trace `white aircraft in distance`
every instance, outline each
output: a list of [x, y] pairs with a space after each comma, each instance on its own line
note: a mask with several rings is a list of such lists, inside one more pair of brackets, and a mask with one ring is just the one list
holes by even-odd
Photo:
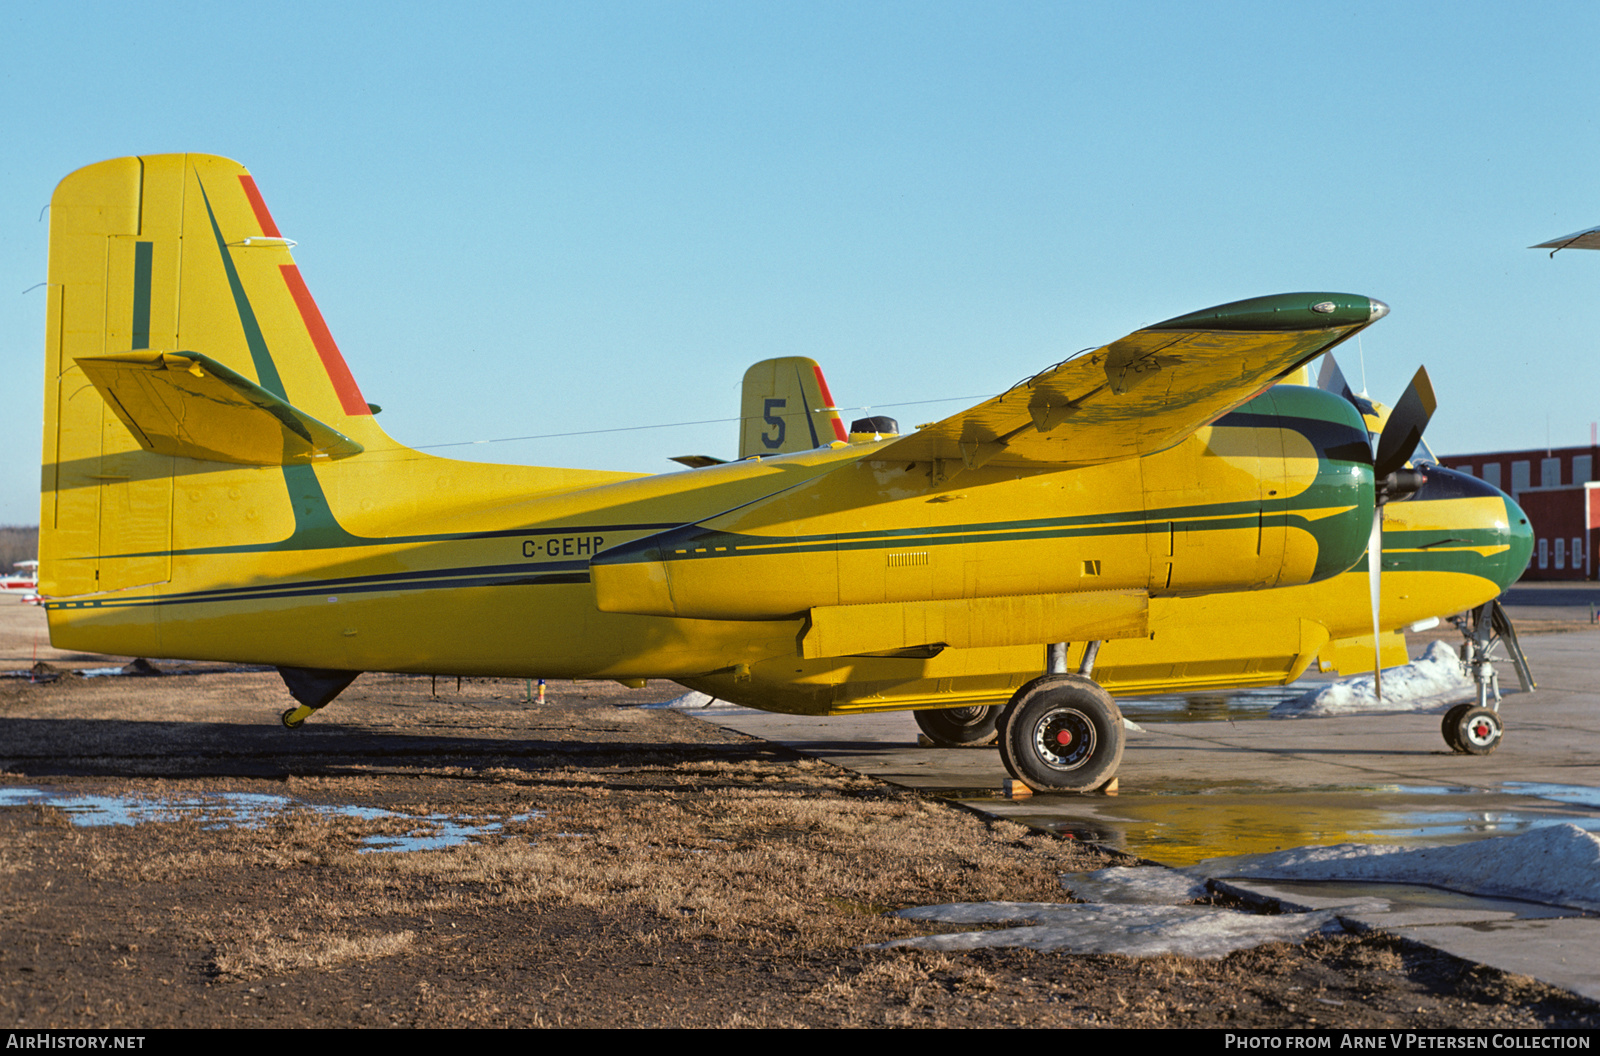
[[1558, 250], [1570, 248], [1591, 249], [1600, 249], [1600, 227], [1593, 227], [1585, 230], [1537, 244], [1528, 248], [1542, 248], [1551, 250], [1551, 258]]

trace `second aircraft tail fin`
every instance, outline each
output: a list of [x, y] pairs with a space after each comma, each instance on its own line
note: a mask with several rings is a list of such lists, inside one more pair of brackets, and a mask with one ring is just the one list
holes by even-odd
[[805, 357], [782, 357], [758, 362], [747, 370], [743, 383], [739, 457], [782, 454], [809, 450], [848, 438], [820, 367], [815, 360]]

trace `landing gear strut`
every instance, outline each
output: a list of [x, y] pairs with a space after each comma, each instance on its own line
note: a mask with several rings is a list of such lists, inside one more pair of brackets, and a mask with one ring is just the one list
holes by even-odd
[[[1476, 702], [1459, 704], [1448, 710], [1441, 723], [1441, 732], [1448, 746], [1455, 752], [1478, 755], [1490, 754], [1497, 748], [1504, 731], [1503, 721], [1497, 713], [1502, 699], [1495, 662], [1512, 662], [1523, 692], [1532, 692], [1536, 686], [1513, 627], [1500, 602], [1494, 600], [1452, 620], [1467, 638], [1460, 650], [1461, 662], [1473, 676], [1477, 690]], [[1505, 656], [1499, 652], [1503, 645]]]
[[[1019, 687], [998, 718], [1001, 759], [1009, 773], [1037, 791], [1092, 791], [1109, 783], [1120, 763], [1124, 746], [1123, 719], [1113, 697], [1089, 677], [1099, 642], [1092, 643], [1077, 674], [1052, 671]], [[1050, 647], [1046, 664], [1052, 668], [1064, 667], [1064, 647]]]

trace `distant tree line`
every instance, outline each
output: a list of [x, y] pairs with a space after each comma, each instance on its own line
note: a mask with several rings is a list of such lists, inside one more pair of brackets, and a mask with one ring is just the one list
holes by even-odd
[[10, 572], [15, 562], [36, 559], [38, 555], [38, 545], [39, 527], [0, 526], [0, 572]]

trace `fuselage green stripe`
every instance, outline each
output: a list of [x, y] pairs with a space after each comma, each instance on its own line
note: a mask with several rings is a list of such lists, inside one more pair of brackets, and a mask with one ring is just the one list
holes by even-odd
[[131, 350], [141, 350], [150, 348], [151, 294], [153, 266], [153, 242], [139, 241], [135, 243], [133, 285], [133, 300], [131, 326]]

